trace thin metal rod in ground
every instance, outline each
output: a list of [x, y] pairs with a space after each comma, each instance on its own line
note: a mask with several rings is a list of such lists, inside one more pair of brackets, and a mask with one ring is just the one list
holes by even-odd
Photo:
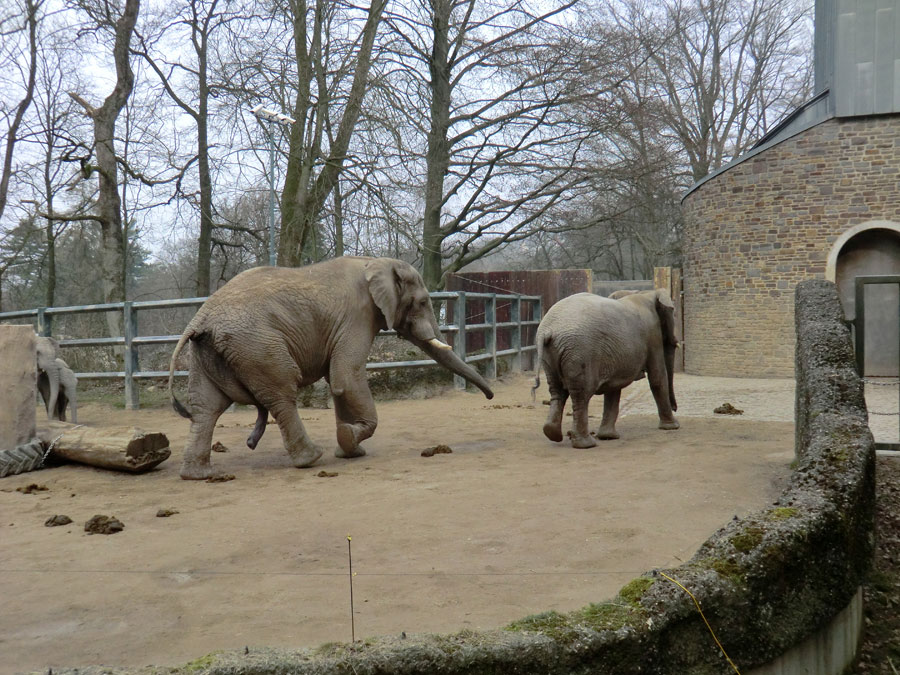
[[353, 592], [352, 577], [353, 579], [352, 563], [351, 536], [347, 535], [348, 547], [349, 576], [350, 590], [350, 602], [351, 624], [351, 642], [355, 643], [355, 626], [354, 613]]

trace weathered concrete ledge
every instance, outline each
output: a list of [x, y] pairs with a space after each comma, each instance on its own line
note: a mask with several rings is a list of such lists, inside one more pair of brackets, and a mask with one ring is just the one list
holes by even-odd
[[[553, 612], [527, 617], [498, 630], [447, 635], [386, 636], [352, 644], [333, 644], [302, 650], [251, 649], [210, 655], [175, 669], [150, 668], [129, 672], [245, 674], [454, 674], [523, 673], [703, 674], [733, 673], [688, 593], [667, 577], [675, 580], [694, 595], [726, 653], [742, 672], [748, 673], [817, 638], [835, 619], [858, 611], [853, 603], [873, 555], [875, 467], [874, 442], [869, 432], [862, 385], [855, 372], [850, 339], [834, 285], [823, 280], [799, 283], [796, 294], [797, 460], [791, 484], [771, 507], [727, 524], [706, 541], [691, 560], [678, 568], [649, 572], [626, 585], [614, 599], [565, 614]], [[126, 669], [82, 668], [78, 673], [125, 673]]]

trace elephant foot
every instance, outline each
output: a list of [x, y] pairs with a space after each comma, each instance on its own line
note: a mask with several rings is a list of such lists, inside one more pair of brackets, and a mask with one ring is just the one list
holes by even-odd
[[325, 451], [322, 447], [315, 445], [309, 445], [311, 446], [298, 452], [290, 452], [292, 463], [296, 468], [306, 468], [311, 466], [319, 460]]
[[606, 428], [602, 427], [597, 430], [596, 437], [600, 440], [615, 440], [620, 438], [620, 434], [613, 428]]
[[340, 458], [354, 458], [361, 457], [366, 455], [365, 449], [360, 446], [355, 446], [357, 447], [349, 451], [339, 446], [335, 451], [335, 457]]
[[676, 430], [680, 428], [680, 425], [678, 421], [673, 419], [673, 420], [668, 422], [664, 421], [661, 421], [658, 428], [662, 430]]
[[186, 462], [182, 464], [180, 472], [180, 477], [185, 480], [206, 480], [214, 475], [211, 465], [207, 464], [203, 465], [189, 464]]
[[335, 456], [339, 458], [352, 458], [364, 456], [366, 452], [359, 444], [353, 425], [347, 424], [339, 424], [337, 428], [337, 439], [339, 447], [335, 450]]
[[551, 422], [546, 422], [543, 427], [543, 433], [548, 439], [555, 442], [559, 442], [563, 440], [563, 436], [561, 430], [561, 425]]
[[578, 449], [585, 449], [595, 447], [597, 444], [593, 437], [589, 435], [585, 436], [580, 436], [573, 434], [571, 438], [572, 447]]

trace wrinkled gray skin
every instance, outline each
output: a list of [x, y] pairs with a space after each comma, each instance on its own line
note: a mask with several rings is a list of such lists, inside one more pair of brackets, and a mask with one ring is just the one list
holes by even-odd
[[58, 357], [59, 346], [57, 341], [50, 337], [37, 336], [36, 341], [37, 386], [45, 405], [49, 419], [54, 420], [66, 421], [66, 408], [71, 405], [72, 422], [77, 422], [77, 380], [73, 372], [63, 360]]
[[[677, 407], [673, 389], [674, 356], [677, 342], [674, 332], [674, 305], [665, 290], [649, 291], [619, 291], [606, 298], [589, 293], [580, 293], [567, 297], [553, 305], [541, 321], [536, 334], [537, 362], [543, 366], [551, 396], [549, 414], [542, 430], [550, 440], [558, 442], [563, 439], [561, 427], [566, 400], [572, 397], [574, 426], [571, 445], [577, 448], [595, 447], [596, 443], [588, 429], [588, 404], [594, 394], [604, 394], [604, 412], [596, 437], [603, 440], [620, 438], [615, 426], [618, 415], [621, 390], [646, 374], [657, 405], [661, 429], [679, 429], [679, 424], [673, 414]], [[540, 369], [533, 388], [540, 386]]]
[[[448, 369], [478, 386], [490, 400], [493, 394], [486, 381], [441, 341], [428, 292], [420, 275], [406, 262], [387, 258], [343, 257], [300, 268], [257, 267], [236, 276], [207, 300], [189, 324], [174, 351], [170, 367], [169, 388], [175, 410], [192, 421], [180, 476], [185, 479], [204, 479], [213, 475], [210, 459], [212, 436], [218, 418], [232, 402], [257, 406], [259, 416], [246, 444], [253, 449], [264, 433], [269, 412], [278, 423], [285, 447], [295, 467], [309, 467], [323, 455], [323, 448], [311, 442], [298, 416], [296, 401], [299, 389], [324, 377], [331, 387], [337, 426], [337, 457], [352, 458], [366, 454], [360, 443], [374, 433], [377, 423], [376, 409], [367, 383], [365, 364], [375, 336], [382, 329], [392, 329]], [[189, 340], [192, 346], [187, 408], [172, 395], [172, 378], [178, 354]]]

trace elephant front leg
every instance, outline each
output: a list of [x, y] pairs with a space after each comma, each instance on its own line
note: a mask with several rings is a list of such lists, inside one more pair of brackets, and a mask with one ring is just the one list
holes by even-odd
[[669, 379], [663, 356], [659, 356], [650, 360], [648, 370], [648, 376], [652, 393], [656, 402], [660, 421], [658, 428], [664, 430], [674, 430], [679, 429], [680, 425], [673, 413], [673, 406], [674, 396], [670, 390]]
[[591, 396], [590, 394], [576, 393], [572, 392], [573, 410], [573, 417], [574, 427], [572, 435], [572, 446], [575, 448], [590, 448], [596, 446], [596, 442], [589, 432], [588, 427], [588, 406]]
[[619, 412], [621, 389], [606, 392], [604, 395], [604, 408], [603, 415], [600, 426], [597, 433], [597, 438], [601, 440], [611, 440], [620, 438], [615, 426]]
[[[366, 383], [364, 379], [353, 386], [342, 390], [333, 388], [337, 431], [338, 448], [335, 453], [336, 458], [351, 458], [363, 456], [367, 453], [360, 445], [362, 441], [372, 436], [377, 426], [377, 416], [373, 399]], [[338, 395], [337, 391], [343, 392]]]

